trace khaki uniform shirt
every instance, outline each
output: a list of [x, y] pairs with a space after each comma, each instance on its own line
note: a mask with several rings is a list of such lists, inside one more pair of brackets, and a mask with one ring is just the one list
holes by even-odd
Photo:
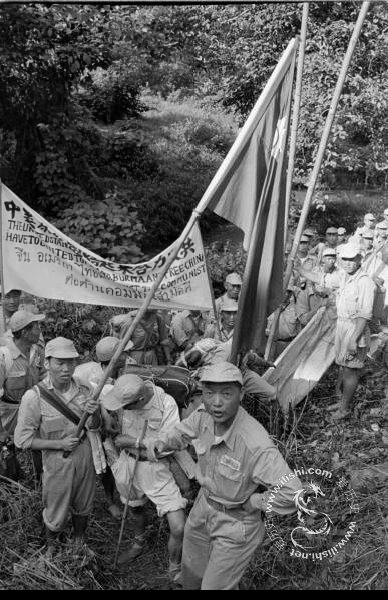
[[218, 331], [217, 325], [214, 323], [207, 326], [204, 334], [204, 338], [212, 338], [219, 341], [223, 342], [227, 342], [233, 338], [234, 328], [229, 332], [225, 330], [220, 323], [220, 334]]
[[[303, 487], [300, 481], [290, 469], [278, 450], [274, 445], [265, 429], [241, 407], [230, 429], [216, 441], [214, 430], [214, 421], [202, 406], [173, 429], [160, 437], [165, 444], [166, 449], [184, 449], [191, 441], [198, 455], [199, 471], [198, 478], [205, 496], [228, 507], [240, 506], [250, 498], [253, 506], [259, 510], [266, 510], [267, 501], [271, 499], [272, 510], [280, 514], [287, 514], [295, 512], [295, 505], [293, 500], [295, 493]], [[271, 497], [271, 492], [283, 477], [288, 475], [289, 479]], [[265, 486], [268, 491], [262, 494], [254, 494], [259, 485]]]
[[170, 329], [171, 337], [178, 347], [180, 347], [189, 342], [194, 342], [201, 337], [202, 337], [206, 328], [206, 321], [202, 315], [198, 317], [194, 318], [188, 310], [177, 313], [177, 314], [173, 316]]
[[141, 436], [145, 421], [149, 421], [144, 441], [157, 439], [162, 432], [171, 428], [180, 423], [178, 407], [175, 401], [170, 395], [166, 394], [162, 388], [153, 385], [149, 383], [145, 383], [148, 386], [152, 385], [154, 393], [148, 404], [141, 409], [127, 410], [123, 411], [119, 414], [119, 418], [122, 434], [132, 436], [137, 438]]
[[[15, 436], [15, 444], [22, 449], [30, 448], [35, 437], [45, 440], [62, 440], [69, 436], [76, 436], [77, 431], [77, 427], [57, 410], [45, 401], [41, 396], [37, 388], [35, 387], [25, 393], [21, 402]], [[82, 416], [85, 407], [90, 397], [90, 390], [86, 386], [80, 385], [73, 380], [69, 392], [65, 396], [56, 390], [54, 391], [61, 399], [78, 417]], [[54, 390], [50, 378], [47, 376], [42, 383], [50, 390]], [[58, 451], [48, 450], [43, 452], [43, 456], [48, 455], [52, 456], [58, 453], [63, 456], [63, 451]]]
[[[31, 349], [29, 357], [24, 356], [12, 339], [0, 354], [0, 420], [3, 428], [12, 436], [16, 426], [17, 416], [21, 400], [25, 392], [40, 381], [45, 374], [44, 361], [42, 350], [39, 345], [34, 345]], [[10, 359], [10, 363], [7, 358], [5, 352]]]
[[366, 273], [359, 269], [356, 273], [350, 276], [345, 273], [343, 274], [340, 287], [337, 294], [337, 309], [338, 317], [344, 319], [352, 319], [363, 318], [371, 321], [373, 314], [373, 309], [376, 287], [374, 283]]

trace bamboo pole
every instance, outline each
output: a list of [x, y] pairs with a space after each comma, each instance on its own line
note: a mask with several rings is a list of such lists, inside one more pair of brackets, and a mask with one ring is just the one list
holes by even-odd
[[302, 211], [291, 251], [288, 260], [284, 284], [286, 289], [291, 278], [293, 267], [302, 233], [305, 227], [313, 196], [325, 153], [335, 114], [352, 57], [365, 19], [371, 3], [370, 1], [364, 1], [355, 25], [342, 65], [332, 100], [322, 136], [319, 146], [313, 170], [310, 179]]
[[309, 5], [306, 1], [303, 6], [302, 17], [300, 40], [297, 69], [295, 92], [294, 101], [292, 126], [291, 131], [289, 160], [287, 174], [286, 190], [285, 231], [285, 245], [287, 240], [288, 225], [290, 208], [294, 170], [298, 128], [299, 122], [301, 100], [303, 76], [305, 57], [305, 52], [307, 37], [307, 32], [309, 9]]
[[[209, 270], [207, 257], [205, 252], [204, 257], [205, 255], [205, 261], [207, 273], [207, 277], [211, 296], [213, 311], [214, 313], [215, 325], [220, 341], [221, 339], [221, 331], [219, 319], [218, 320], [216, 305], [214, 291], [210, 275], [210, 271]], [[201, 239], [202, 237], [202, 231], [201, 233]], [[202, 242], [203, 244], [203, 240], [202, 238]]]
[[[127, 331], [125, 335], [120, 342], [102, 378], [93, 395], [93, 399], [98, 399], [108, 379], [111, 375], [117, 362], [131, 338], [136, 327], [149, 307], [156, 291], [162, 282], [168, 270], [176, 258], [184, 241], [199, 218], [200, 214], [197, 210], [194, 210], [188, 222], [181, 235], [176, 242], [175, 248], [167, 260], [159, 274], [158, 278], [154, 281], [148, 294]], [[82, 416], [77, 429], [76, 437], [80, 438], [83, 430], [90, 415], [85, 412]]]
[[[298, 128], [301, 102], [302, 86], [305, 56], [305, 51], [307, 36], [307, 30], [309, 10], [309, 5], [306, 1], [303, 5], [301, 29], [300, 41], [298, 57], [297, 71], [294, 100], [293, 114], [290, 144], [290, 150], [287, 174], [286, 191], [285, 224], [285, 234], [284, 245], [286, 246], [288, 235], [288, 229], [293, 179]], [[270, 357], [273, 346], [278, 334], [278, 329], [281, 312], [281, 308], [278, 308], [275, 312], [266, 346], [264, 357], [267, 361]]]
[[3, 241], [4, 237], [3, 236], [3, 192], [2, 194], [3, 186], [0, 178], [0, 232], [1, 236], [0, 247], [0, 283], [2, 298], [2, 316], [4, 332], [5, 333], [7, 329], [6, 322], [6, 317], [4, 309], [5, 286], [4, 285], [4, 272], [3, 249]]

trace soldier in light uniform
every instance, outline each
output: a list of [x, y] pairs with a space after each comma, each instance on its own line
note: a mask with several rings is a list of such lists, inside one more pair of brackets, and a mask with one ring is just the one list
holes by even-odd
[[376, 225], [375, 234], [375, 238], [374, 245], [375, 249], [379, 250], [387, 243], [388, 235], [388, 226], [386, 221], [385, 220], [381, 222], [380, 222]]
[[372, 318], [376, 287], [373, 281], [361, 268], [362, 256], [358, 247], [349, 243], [343, 250], [341, 256], [341, 262], [344, 273], [337, 295], [337, 311], [338, 315], [335, 344], [336, 362], [340, 366], [340, 370], [337, 389], [341, 394], [341, 401], [338, 412], [333, 417], [342, 418], [350, 412], [352, 401], [358, 385], [361, 370], [364, 365], [370, 342], [370, 332], [368, 324]]
[[[170, 450], [186, 448], [190, 443], [195, 447], [199, 462], [198, 478], [201, 489], [185, 525], [182, 561], [182, 579], [184, 590], [237, 590], [240, 581], [254, 553], [265, 537], [265, 528], [261, 513], [267, 509], [270, 494], [282, 477], [290, 473], [290, 469], [264, 428], [240, 406], [243, 395], [243, 381], [241, 371], [233, 364], [224, 362], [205, 368], [202, 373], [203, 405], [182, 422], [146, 444], [149, 457], [154, 459], [159, 453]], [[276, 513], [284, 515], [295, 512], [294, 494], [303, 487], [294, 474], [274, 496], [272, 508]], [[258, 492], [258, 486], [262, 486], [262, 492]]]
[[[85, 431], [80, 441], [76, 436], [77, 426], [44, 399], [38, 385], [25, 393], [21, 403], [15, 435], [15, 445], [22, 449], [38, 450], [43, 452], [43, 518], [46, 528], [48, 551], [52, 554], [57, 537], [64, 527], [71, 512], [74, 530], [74, 547], [78, 550], [84, 545], [88, 519], [92, 510], [95, 493], [96, 477], [91, 444]], [[87, 425], [91, 429], [99, 428], [101, 420], [97, 402], [90, 397], [90, 390], [73, 379], [75, 361], [79, 356], [72, 341], [59, 337], [47, 343], [45, 353], [48, 366], [48, 374], [42, 383], [43, 387], [58, 396], [60, 403], [66, 405], [79, 419], [85, 410], [91, 416]], [[71, 454], [67, 457], [63, 456], [65, 451]]]
[[[102, 404], [107, 411], [119, 413], [120, 434], [115, 440], [115, 446], [123, 451], [128, 464], [128, 469], [133, 471], [135, 461], [134, 450], [139, 448], [140, 438], [145, 422], [148, 422], [144, 442], [155, 440], [167, 430], [178, 424], [180, 420], [177, 405], [173, 398], [151, 382], [144, 382], [139, 376], [128, 374], [120, 377], [110, 391], [102, 399]], [[142, 451], [134, 480], [133, 493], [128, 502], [135, 518], [132, 525], [135, 531], [135, 539], [131, 547], [119, 557], [119, 563], [123, 564], [134, 559], [144, 551], [145, 537], [145, 517], [144, 508], [148, 499], [156, 506], [159, 518], [166, 516], [169, 524], [170, 532], [168, 547], [170, 561], [169, 574], [172, 581], [180, 573], [182, 543], [185, 518], [184, 510], [188, 502], [182, 496], [169, 467], [169, 463], [165, 455], [156, 463], [148, 461], [146, 454]], [[121, 498], [124, 504], [127, 498], [122, 494]]]
[[312, 251], [312, 253], [317, 255], [317, 264], [320, 265], [322, 258], [324, 250], [328, 248], [332, 249], [337, 247], [338, 243], [338, 229], [335, 227], [328, 227], [326, 231], [326, 238], [325, 242], [319, 243]]
[[354, 237], [356, 237], [359, 242], [361, 241], [363, 232], [366, 230], [373, 230], [375, 229], [376, 221], [375, 216], [371, 213], [369, 213], [365, 215], [364, 220], [364, 224], [362, 227], [358, 227], [355, 232]]
[[225, 303], [228, 303], [229, 300], [233, 300], [238, 303], [240, 292], [241, 292], [242, 282], [241, 276], [237, 273], [231, 273], [226, 277], [225, 281], [225, 285], [226, 293], [216, 300], [216, 318], [220, 318], [221, 311]]
[[232, 339], [238, 310], [238, 305], [237, 301], [228, 297], [224, 299], [224, 300], [220, 310], [219, 325], [219, 330], [215, 323], [210, 324], [206, 327], [203, 338], [213, 338], [220, 341], [225, 342]]
[[10, 329], [9, 324], [10, 319], [14, 313], [16, 313], [19, 309], [21, 297], [21, 290], [12, 289], [5, 295], [2, 294], [2, 303], [0, 309], [0, 336], [1, 340], [0, 345], [4, 345], [7, 341], [12, 340], [12, 333]]
[[172, 318], [170, 328], [170, 337], [180, 352], [193, 346], [197, 341], [203, 337], [207, 324], [207, 320], [199, 310], [187, 310], [176, 313]]
[[[44, 352], [39, 342], [41, 335], [39, 322], [45, 319], [45, 315], [38, 315], [23, 311], [16, 311], [10, 318], [8, 324], [11, 337], [6, 339], [7, 345], [0, 348], [0, 441], [8, 441], [8, 445], [12, 458], [9, 463], [12, 467], [11, 472], [7, 476], [13, 479], [18, 479], [20, 475], [20, 467], [13, 443], [13, 438], [18, 416], [21, 400], [25, 392], [40, 381], [44, 376], [46, 371], [44, 365]], [[39, 481], [42, 471], [41, 452], [32, 452], [36, 480]]]

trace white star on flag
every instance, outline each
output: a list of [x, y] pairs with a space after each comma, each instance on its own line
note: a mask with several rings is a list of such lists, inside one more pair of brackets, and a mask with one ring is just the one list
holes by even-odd
[[277, 125], [276, 131], [274, 137], [271, 153], [271, 157], [273, 156], [276, 160], [279, 154], [284, 150], [284, 146], [286, 137], [287, 127], [287, 117], [282, 117], [284, 118], [279, 119]]

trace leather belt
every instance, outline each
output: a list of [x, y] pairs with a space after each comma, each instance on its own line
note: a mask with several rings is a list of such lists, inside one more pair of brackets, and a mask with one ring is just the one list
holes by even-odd
[[234, 507], [228, 507], [225, 505], [204, 496], [207, 503], [211, 507], [220, 512], [222, 512], [235, 519], [240, 520], [244, 520], [248, 513], [243, 509], [242, 505]]

